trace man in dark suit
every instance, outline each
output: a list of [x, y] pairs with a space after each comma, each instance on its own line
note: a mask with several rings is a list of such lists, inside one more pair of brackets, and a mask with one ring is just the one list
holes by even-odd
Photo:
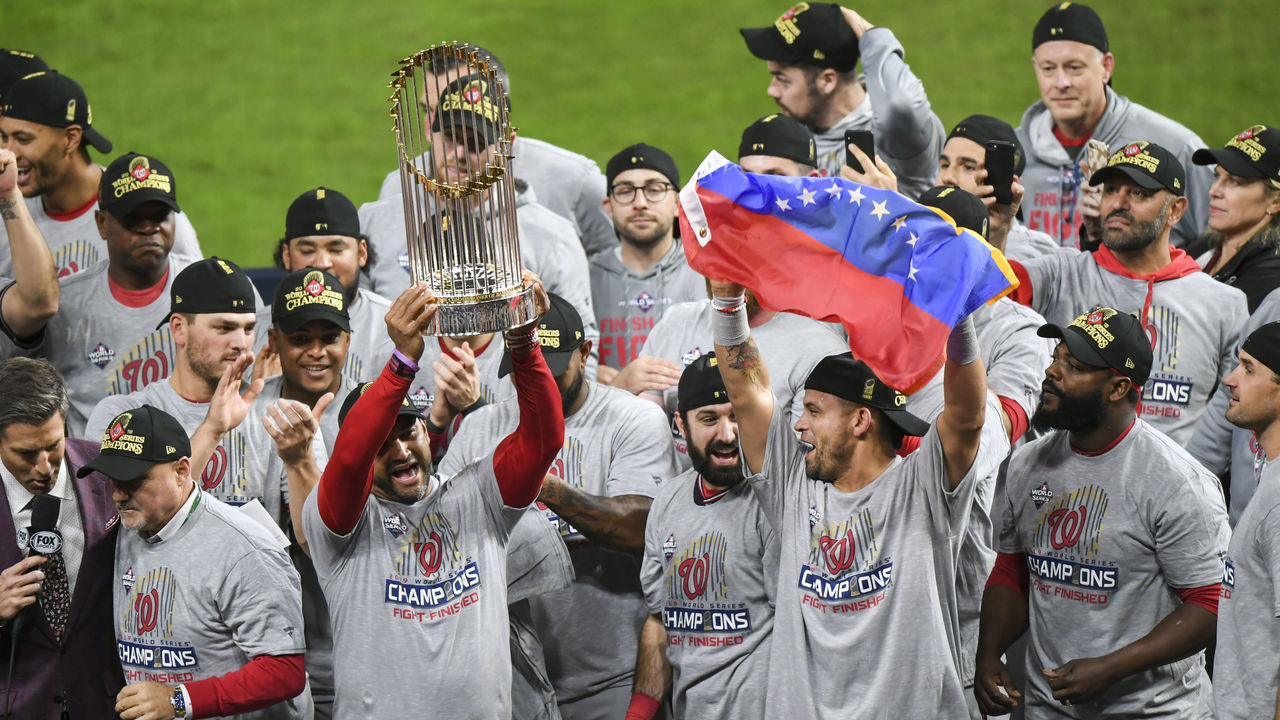
[[[117, 515], [105, 479], [95, 473], [78, 480], [75, 471], [98, 455], [99, 443], [65, 437], [64, 428], [68, 404], [65, 382], [55, 369], [45, 361], [14, 357], [0, 365], [0, 476], [5, 491], [0, 496], [0, 606], [0, 704], [0, 713], [25, 720], [55, 720], [115, 717], [113, 706], [124, 679], [115, 652], [111, 613], [112, 556]], [[61, 501], [56, 526], [63, 541], [55, 554], [27, 557], [27, 531], [31, 523], [31, 505], [38, 494], [54, 497]], [[12, 667], [8, 665], [12, 643], [17, 644]]]

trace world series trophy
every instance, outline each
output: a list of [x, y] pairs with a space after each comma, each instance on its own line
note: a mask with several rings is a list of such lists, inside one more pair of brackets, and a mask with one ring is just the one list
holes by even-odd
[[532, 288], [524, 288], [517, 230], [509, 106], [502, 83], [490, 65], [464, 44], [452, 43], [432, 46], [402, 60], [389, 85], [393, 91], [389, 99], [396, 137], [411, 283], [427, 282], [439, 307], [428, 334], [466, 336], [503, 331], [531, 321], [537, 316]]

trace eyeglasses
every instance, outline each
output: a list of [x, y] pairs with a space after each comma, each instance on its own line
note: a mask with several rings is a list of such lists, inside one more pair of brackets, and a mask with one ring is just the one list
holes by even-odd
[[650, 202], [658, 202], [664, 199], [669, 191], [674, 189], [674, 185], [666, 182], [652, 181], [640, 187], [627, 183], [613, 185], [609, 194], [613, 200], [621, 204], [630, 204], [634, 201], [637, 190], [642, 190], [645, 198]]

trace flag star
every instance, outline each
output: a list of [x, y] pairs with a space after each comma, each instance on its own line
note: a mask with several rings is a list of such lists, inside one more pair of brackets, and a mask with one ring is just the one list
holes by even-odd
[[855, 186], [849, 194], [849, 203], [856, 203], [860, 205], [862, 200], [865, 196], [861, 192], [860, 188]]
[[879, 202], [873, 201], [874, 207], [871, 213], [877, 220], [882, 219], [883, 216], [889, 214], [889, 212], [886, 207], [887, 203], [887, 200], [883, 202]]
[[824, 190], [831, 196], [837, 198], [841, 196], [843, 190], [839, 185], [833, 182], [833, 184]]
[[908, 279], [912, 281], [917, 281], [916, 275], [917, 269], [912, 262], [909, 270]]
[[800, 199], [803, 203], [803, 207], [811, 204], [816, 204], [815, 198], [815, 194], [811, 189], [807, 189], [796, 199]]
[[906, 220], [906, 216], [901, 216], [895, 220], [892, 224], [895, 231], [901, 229], [905, 224]]
[[915, 233], [910, 233], [910, 238], [907, 242], [908, 245], [913, 246], [916, 244], [919, 238]]
[[777, 199], [776, 203], [779, 209], [783, 211], [787, 211], [790, 210], [789, 201], [785, 199]]

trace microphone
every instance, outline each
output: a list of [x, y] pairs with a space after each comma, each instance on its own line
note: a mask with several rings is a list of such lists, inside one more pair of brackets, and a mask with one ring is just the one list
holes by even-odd
[[[48, 556], [60, 552], [64, 540], [56, 527], [61, 504], [60, 499], [46, 494], [39, 494], [34, 497], [31, 503], [31, 520], [28, 529], [28, 557], [35, 555]], [[14, 620], [12, 631], [15, 642], [28, 620], [28, 615], [38, 603], [34, 603], [22, 609]]]

